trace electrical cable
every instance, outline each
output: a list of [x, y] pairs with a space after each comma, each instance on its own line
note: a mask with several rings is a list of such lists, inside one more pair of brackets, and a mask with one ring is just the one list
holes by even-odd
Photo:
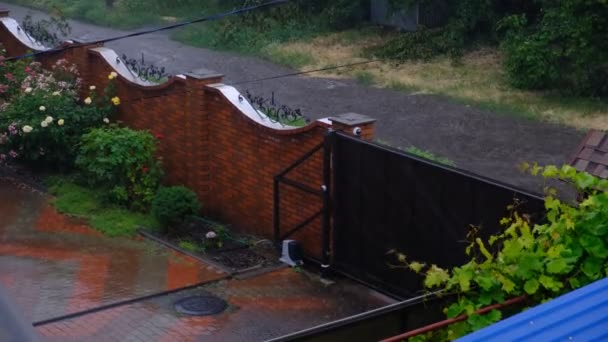
[[349, 67], [368, 64], [382, 61], [378, 59], [369, 60], [334, 66], [317, 69], [298, 72], [273, 76], [262, 78], [250, 80], [235, 82], [228, 85], [234, 86], [262, 81], [271, 80], [302, 75], [318, 72], [332, 70]]
[[[369, 64], [382, 61], [379, 59], [373, 59], [364, 61], [351, 63], [335, 66], [317, 69], [278, 75], [262, 78], [250, 80], [235, 82], [226, 85], [233, 86], [240, 85], [257, 82], [277, 79], [296, 76], [304, 75], [317, 72], [326, 71], [356, 66]], [[154, 98], [171, 95], [179, 92], [170, 92], [166, 94], [156, 95], [148, 97], [144, 97], [136, 98], [125, 100], [125, 102]]]

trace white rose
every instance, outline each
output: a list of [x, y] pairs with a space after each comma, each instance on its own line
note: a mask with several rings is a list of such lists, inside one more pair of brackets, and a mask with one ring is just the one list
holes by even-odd
[[88, 88], [92, 91], [96, 89], [96, 86], [94, 85], [92, 85]]
[[64, 119], [59, 119], [57, 123], [59, 126], [63, 126], [64, 124]]
[[84, 101], [84, 103], [88, 105], [92, 103], [92, 99], [89, 97], [87, 97]]
[[56, 91], [51, 94], [54, 96], [60, 96], [61, 93], [58, 91]]
[[25, 93], [30, 93], [34, 90], [30, 87], [27, 87], [25, 90]]
[[46, 107], [44, 106], [40, 106], [39, 109], [41, 111], [45, 111], [46, 109]]
[[110, 122], [108, 118], [104, 118], [103, 121], [104, 123], [108, 124]]
[[31, 126], [27, 125], [26, 125], [22, 127], [23, 132], [25, 133], [29, 133], [34, 129]]
[[44, 128], [48, 126], [48, 122], [46, 121], [42, 121], [41, 123], [41, 127], [42, 127]]
[[214, 231], [210, 231], [206, 233], [205, 237], [208, 239], [213, 239], [217, 237], [217, 235]]
[[44, 121], [45, 121], [50, 124], [51, 123], [53, 122], [54, 118], [50, 116], [47, 116]]

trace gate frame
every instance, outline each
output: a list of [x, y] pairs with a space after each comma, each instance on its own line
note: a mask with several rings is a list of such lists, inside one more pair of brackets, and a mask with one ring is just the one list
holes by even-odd
[[[324, 271], [330, 267], [331, 255], [332, 203], [332, 188], [331, 184], [333, 157], [333, 146], [335, 139], [335, 130], [329, 129], [326, 133], [323, 141], [275, 176], [273, 181], [274, 209], [273, 222], [274, 242], [278, 249], [282, 241], [303, 228], [319, 217], [321, 217], [322, 245], [321, 266]], [[316, 213], [296, 225], [290, 229], [285, 234], [281, 235], [280, 222], [280, 185], [281, 183], [295, 188], [310, 194], [320, 197], [322, 201], [322, 208]], [[314, 155], [318, 150], [323, 150], [323, 169], [321, 190], [317, 190], [305, 184], [287, 178], [287, 174], [299, 166]]]

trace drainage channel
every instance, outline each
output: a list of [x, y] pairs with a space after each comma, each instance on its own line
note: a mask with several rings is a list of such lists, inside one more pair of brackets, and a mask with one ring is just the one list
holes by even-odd
[[[89, 309], [68, 314], [56, 317], [35, 322], [31, 324], [36, 327], [71, 319], [102, 311], [122, 306], [133, 304], [139, 302], [172, 294], [219, 282], [233, 277], [229, 274], [221, 278], [199, 283], [192, 285], [175, 289], [164, 291], [130, 299], [99, 306]], [[223, 301], [219, 298], [215, 298], [218, 300]], [[184, 299], [192, 298], [190, 296]], [[224, 302], [226, 306], [228, 305]], [[222, 311], [226, 308], [224, 307]]]

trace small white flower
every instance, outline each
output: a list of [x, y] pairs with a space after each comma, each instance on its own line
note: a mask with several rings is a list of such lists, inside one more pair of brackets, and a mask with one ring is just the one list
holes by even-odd
[[217, 235], [214, 231], [210, 231], [206, 233], [205, 237], [208, 239], [213, 239], [217, 237]]
[[58, 91], [56, 91], [51, 94], [54, 96], [60, 96], [61, 93]]
[[57, 123], [59, 126], [63, 126], [64, 124], [64, 119], [59, 119]]
[[44, 121], [45, 121], [50, 124], [51, 123], [53, 122], [54, 118], [50, 116], [47, 116]]
[[104, 118], [103, 121], [104, 123], [108, 124], [110, 122], [108, 118]]
[[87, 97], [84, 101], [84, 103], [88, 105], [92, 103], [92, 99], [89, 97]]
[[42, 121], [40, 125], [44, 128], [48, 126], [48, 122], [46, 121]]
[[30, 93], [34, 90], [30, 87], [27, 87], [25, 90], [25, 93]]
[[29, 133], [34, 129], [31, 126], [27, 125], [26, 125], [22, 127], [23, 132], [25, 133]]
[[40, 106], [39, 109], [41, 111], [46, 111], [46, 107], [44, 106]]
[[95, 85], [91, 85], [89, 88], [91, 91], [96, 90], [96, 86]]

